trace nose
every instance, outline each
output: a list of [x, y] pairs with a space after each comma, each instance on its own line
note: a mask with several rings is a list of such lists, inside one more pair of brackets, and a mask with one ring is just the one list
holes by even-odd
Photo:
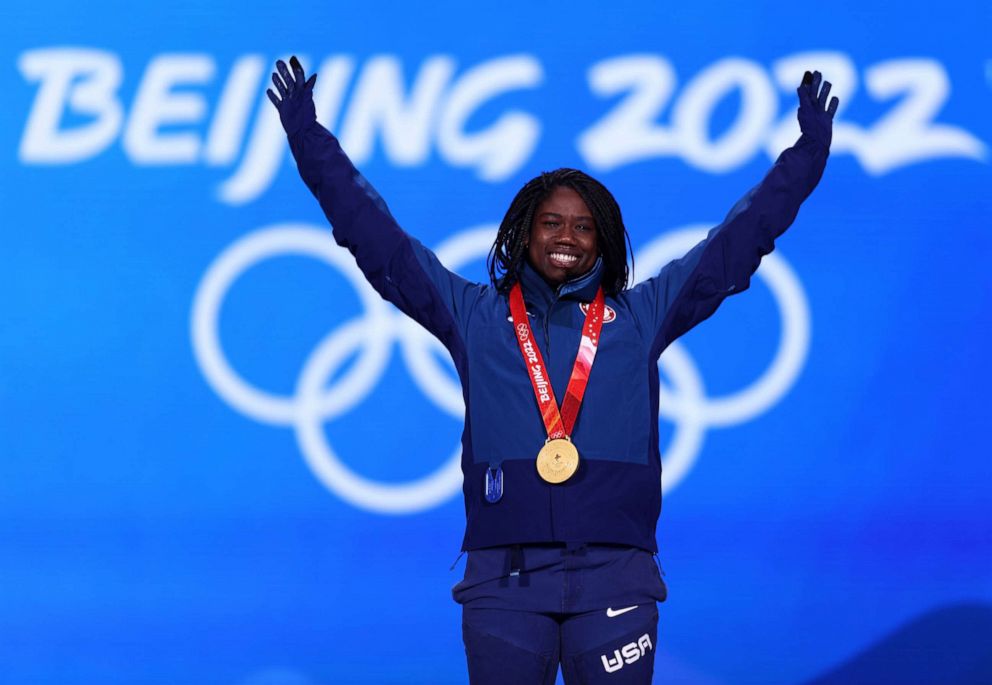
[[560, 232], [558, 242], [562, 244], [573, 245], [577, 244], [575, 226], [571, 224], [566, 224], [564, 230]]

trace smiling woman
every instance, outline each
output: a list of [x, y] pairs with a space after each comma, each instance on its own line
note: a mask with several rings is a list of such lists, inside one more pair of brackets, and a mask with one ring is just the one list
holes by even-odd
[[770, 252], [822, 175], [828, 155], [836, 98], [827, 106], [829, 82], [820, 90], [820, 74], [808, 72], [798, 90], [801, 138], [697, 246], [643, 283], [628, 289], [628, 237], [617, 202], [602, 183], [575, 169], [559, 169], [533, 178], [516, 195], [502, 222], [489, 258], [490, 285], [472, 283], [447, 269], [432, 252], [402, 230], [376, 191], [355, 168], [333, 135], [317, 122], [311, 93], [314, 82], [294, 57], [291, 70], [280, 60], [269, 96], [277, 109], [302, 177], [330, 220], [336, 242], [350, 251], [366, 279], [385, 298], [436, 336], [450, 352], [464, 390], [466, 427], [461, 444], [467, 526], [462, 549], [469, 551], [464, 579], [452, 591], [463, 608], [463, 634], [471, 683], [553, 683], [560, 663], [566, 683], [616, 682], [614, 673], [623, 669], [623, 682], [648, 683], [652, 680], [659, 602], [668, 592], [652, 557], [661, 499], [658, 435], [658, 358], [670, 343], [712, 314], [727, 296], [745, 290], [763, 255]]
[[530, 262], [548, 283], [556, 286], [572, 278], [583, 275], [591, 269], [599, 255], [597, 240], [596, 222], [586, 204], [577, 192], [566, 186], [558, 186], [538, 207], [528, 242], [528, 257]]

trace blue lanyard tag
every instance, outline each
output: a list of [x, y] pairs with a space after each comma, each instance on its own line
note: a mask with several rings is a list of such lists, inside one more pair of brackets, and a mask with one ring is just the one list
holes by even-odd
[[485, 478], [485, 485], [484, 489], [486, 502], [495, 503], [499, 501], [503, 494], [503, 476], [501, 466], [497, 465], [495, 468], [491, 466], [487, 468]]

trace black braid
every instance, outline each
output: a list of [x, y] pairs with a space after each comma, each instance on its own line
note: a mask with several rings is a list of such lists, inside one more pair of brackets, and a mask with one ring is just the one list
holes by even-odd
[[488, 258], [488, 265], [492, 283], [502, 292], [508, 291], [518, 279], [519, 270], [526, 259], [528, 241], [535, 211], [556, 187], [563, 186], [573, 189], [580, 195], [593, 215], [597, 230], [599, 251], [603, 261], [602, 287], [607, 295], [615, 295], [627, 288], [630, 272], [628, 266], [629, 236], [624, 225], [620, 209], [613, 195], [598, 181], [581, 171], [568, 168], [562, 168], [549, 172], [545, 172], [526, 183], [516, 195], [503, 219]]

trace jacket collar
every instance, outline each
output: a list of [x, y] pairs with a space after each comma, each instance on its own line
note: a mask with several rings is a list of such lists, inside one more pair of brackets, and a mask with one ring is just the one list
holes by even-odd
[[603, 268], [602, 263], [602, 257], [598, 257], [590, 272], [562, 284], [555, 290], [542, 278], [540, 274], [525, 261], [520, 272], [520, 280], [526, 299], [545, 303], [549, 303], [555, 299], [568, 297], [588, 302], [593, 300], [601, 280]]

